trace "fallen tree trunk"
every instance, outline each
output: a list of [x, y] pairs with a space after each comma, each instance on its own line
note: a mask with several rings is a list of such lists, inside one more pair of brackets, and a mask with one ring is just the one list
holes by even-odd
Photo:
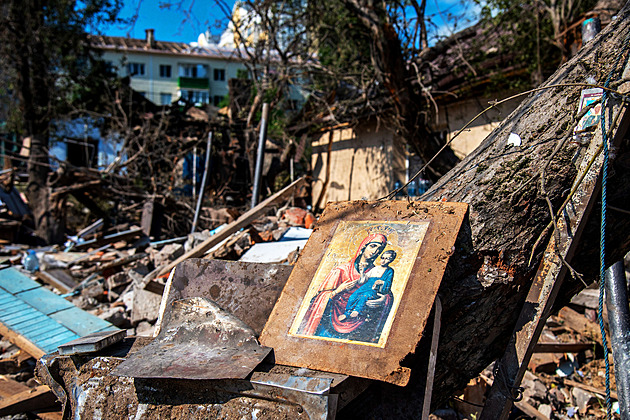
[[[421, 200], [464, 202], [470, 204], [470, 225], [460, 233], [455, 253], [451, 258], [440, 289], [443, 309], [432, 406], [442, 403], [503, 353], [513, 330], [529, 288], [543, 258], [545, 247], [551, 237], [551, 230], [544, 230], [552, 220], [547, 198], [556, 213], [569, 195], [574, 182], [579, 176], [579, 162], [584, 158], [587, 147], [573, 140], [573, 130], [578, 120], [578, 105], [587, 77], [594, 76], [602, 86], [611, 72], [615, 71], [610, 88], [628, 94], [630, 84], [620, 82], [628, 56], [628, 39], [630, 32], [630, 9], [627, 4], [617, 17], [599, 36], [583, 47], [579, 54], [560, 68], [540, 89], [534, 92], [484, 140], [478, 148], [439, 181]], [[416, 368], [409, 386], [401, 388], [376, 383], [354, 403], [345, 408], [350, 418], [368, 413], [374, 418], [411, 417], [420, 412], [424, 383], [422, 365], [426, 364], [427, 340], [423, 340], [414, 356], [402, 362]], [[599, 270], [599, 208], [596, 204], [578, 245], [576, 255], [569, 263], [589, 282], [596, 281]], [[614, 151], [608, 178], [608, 206], [623, 209], [630, 200], [629, 177], [626, 173], [630, 154], [630, 142], [624, 139]], [[630, 248], [630, 218], [612, 209], [608, 214], [607, 265], [622, 257]], [[565, 303], [584, 285], [568, 275], [557, 299], [558, 304]], [[608, 124], [622, 110], [622, 100], [611, 96], [606, 114]], [[511, 133], [517, 134], [523, 143], [519, 146], [510, 146], [507, 141]], [[601, 142], [601, 132], [597, 131], [591, 141]]]

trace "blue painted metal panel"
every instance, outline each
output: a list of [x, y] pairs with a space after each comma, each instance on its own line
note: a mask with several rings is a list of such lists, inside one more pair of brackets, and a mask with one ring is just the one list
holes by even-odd
[[32, 312], [30, 306], [20, 301], [18, 303], [13, 305], [13, 309], [9, 311], [0, 311], [0, 315], [4, 321], [9, 322], [13, 322], [22, 318]]
[[16, 294], [15, 296], [31, 306], [43, 313], [49, 315], [56, 312], [73, 307], [75, 306], [70, 302], [62, 298], [50, 291], [42, 287], [37, 289], [33, 289]]
[[25, 311], [29, 310], [30, 306], [21, 301], [17, 300], [15, 302], [6, 304], [7, 306], [1, 309], [0, 314], [3, 318], [11, 319], [20, 316]]
[[50, 315], [50, 317], [61, 324], [65, 325], [81, 337], [86, 335], [112, 326], [112, 324], [104, 320], [73, 306], [72, 308], [69, 308]]
[[41, 327], [48, 322], [48, 317], [41, 313], [31, 310], [30, 312], [31, 316], [28, 320], [20, 322], [6, 322], [0, 318], [5, 326], [10, 327], [18, 331], [25, 332], [30, 331], [31, 327], [36, 329]]
[[[47, 336], [38, 340], [38, 345], [45, 349], [49, 351], [50, 346], [60, 342], [65, 343], [81, 337], [71, 331], [67, 330], [63, 331], [59, 330], [53, 335]], [[56, 350], [56, 344], [55, 346], [52, 351]]]
[[0, 270], [0, 286], [7, 291], [12, 294], [18, 293], [23, 291], [41, 287], [37, 282], [35, 282], [28, 277], [21, 273], [17, 270], [13, 268], [7, 268], [9, 269]]
[[15, 326], [23, 326], [38, 322], [39, 317], [38, 316], [39, 313], [31, 312], [33, 311], [29, 311], [24, 313], [19, 316], [9, 320], [6, 318], [4, 324], [12, 327]]
[[13, 268], [0, 270], [0, 323], [12, 331], [20, 335], [42, 350], [49, 353], [55, 351], [58, 346], [91, 333], [100, 331], [119, 330], [110, 323], [80, 309]]
[[109, 325], [108, 327], [100, 329], [100, 330], [94, 332], [111, 331], [115, 331], [121, 329], [113, 325]]
[[42, 322], [39, 326], [31, 327], [27, 330], [21, 330], [22, 334], [32, 340], [37, 341], [41, 339], [47, 339], [55, 335], [69, 331], [65, 327], [49, 319], [48, 318], [47, 322]]

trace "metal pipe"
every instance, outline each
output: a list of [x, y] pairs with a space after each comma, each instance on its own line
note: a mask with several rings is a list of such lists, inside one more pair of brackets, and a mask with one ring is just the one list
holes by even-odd
[[195, 202], [196, 200], [196, 193], [197, 187], [196, 182], [197, 172], [196, 174], [197, 164], [197, 147], [195, 146], [193, 147], [192, 168], [192, 182], [193, 186], [192, 193], [192, 201]]
[[260, 182], [262, 174], [262, 169], [264, 158], [264, 153], [267, 131], [267, 125], [269, 110], [269, 103], [263, 103], [262, 110], [262, 116], [260, 124], [260, 130], [258, 146], [253, 191], [251, 208], [254, 208], [258, 203], [258, 198], [260, 190]]
[[194, 217], [191, 230], [191, 233], [194, 233], [195, 231], [201, 206], [203, 199], [206, 182], [207, 176], [209, 172], [210, 164], [211, 153], [212, 141], [212, 130], [208, 135], [206, 154], [205, 166], [199, 193]]
[[605, 273], [605, 282], [606, 302], [608, 313], [608, 317], [615, 368], [615, 376], [619, 401], [621, 419], [630, 419], [630, 314], [624, 265], [621, 260], [607, 269]]

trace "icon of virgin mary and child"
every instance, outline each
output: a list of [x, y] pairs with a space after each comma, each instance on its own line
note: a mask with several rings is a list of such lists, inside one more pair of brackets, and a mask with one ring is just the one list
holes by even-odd
[[[342, 339], [371, 343], [378, 342], [393, 303], [391, 288], [395, 271], [388, 265], [396, 259], [396, 252], [392, 250], [383, 251], [387, 244], [387, 237], [381, 233], [371, 233], [361, 242], [354, 257], [347, 262], [339, 265], [332, 269], [319, 286], [316, 294], [313, 298], [296, 333], [303, 335]], [[380, 265], [374, 265], [380, 254], [381, 258]]]

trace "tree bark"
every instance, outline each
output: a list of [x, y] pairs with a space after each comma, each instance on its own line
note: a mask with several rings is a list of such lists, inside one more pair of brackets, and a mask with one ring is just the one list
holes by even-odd
[[[465, 202], [470, 205], [470, 223], [460, 232], [455, 253], [450, 260], [439, 293], [442, 299], [443, 313], [432, 406], [442, 403], [503, 353], [533, 279], [544, 256], [543, 251], [551, 235], [545, 234], [541, 245], [533, 247], [552, 218], [539, 181], [544, 177], [546, 193], [556, 212], [567, 197], [578, 174], [578, 163], [584, 156], [586, 147], [571, 140], [581, 91], [587, 87], [569, 85], [586, 83], [586, 69], [597, 69], [598, 84], [603, 85], [610, 72], [616, 70], [610, 87], [628, 93], [630, 83], [617, 84], [627, 60], [630, 32], [629, 8], [628, 4], [599, 37], [587, 44], [578, 55], [561, 67], [544, 85], [566, 85], [535, 91], [484, 140], [480, 146], [422, 196], [421, 200]], [[427, 346], [423, 339], [416, 353], [403, 362], [414, 368], [411, 382], [405, 389], [377, 383], [346, 411], [350, 417], [359, 417], [366, 413], [375, 418], [412, 418], [420, 412], [424, 383], [422, 372], [427, 359]], [[577, 254], [570, 263], [590, 282], [597, 280], [599, 269], [599, 209], [596, 203], [579, 244]], [[615, 150], [608, 177], [609, 206], [627, 210], [630, 194], [627, 171], [630, 154], [630, 142], [626, 140]], [[630, 250], [630, 219], [623, 212], [608, 210], [607, 266]], [[556, 304], [566, 303], [582, 286], [580, 282], [567, 276]], [[608, 123], [621, 109], [621, 99], [609, 98], [613, 113], [606, 115]], [[506, 145], [510, 132], [520, 135], [522, 146]], [[601, 142], [601, 136], [596, 135], [591, 141]], [[622, 54], [620, 64], [616, 64], [618, 54]]]
[[49, 127], [51, 102], [50, 97], [51, 87], [49, 63], [46, 58], [46, 45], [40, 30], [45, 25], [43, 9], [44, 5], [36, 0], [30, 1], [12, 1], [9, 6], [9, 22], [13, 23], [14, 37], [14, 45], [12, 51], [12, 58], [15, 63], [17, 88], [21, 110], [23, 116], [25, 133], [31, 140], [28, 164], [28, 182], [26, 193], [34, 218], [37, 237], [47, 243], [63, 242], [64, 236], [63, 210], [62, 206], [50, 204], [49, 195], [48, 177], [49, 169]]

